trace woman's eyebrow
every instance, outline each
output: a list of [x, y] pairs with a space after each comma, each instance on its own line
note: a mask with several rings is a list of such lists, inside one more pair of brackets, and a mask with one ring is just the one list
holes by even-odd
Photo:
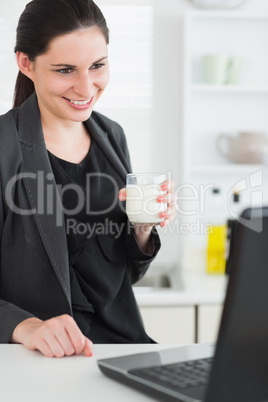
[[[69, 68], [74, 68], [78, 67], [75, 65], [71, 65], [66, 63], [67, 64], [63, 63], [58, 63], [60, 64], [51, 64], [51, 66], [56, 67], [64, 67], [62, 66]], [[104, 56], [106, 57], [103, 57], [100, 59], [92, 63], [93, 64], [91, 65], [96, 64], [108, 58], [108, 56]]]
[[102, 57], [102, 58], [98, 60], [91, 64], [96, 64], [108, 58], [108, 56], [106, 56]]
[[77, 66], [68, 64], [62, 63], [58, 64], [51, 64], [51, 66], [56, 67], [63, 67], [74, 68]]

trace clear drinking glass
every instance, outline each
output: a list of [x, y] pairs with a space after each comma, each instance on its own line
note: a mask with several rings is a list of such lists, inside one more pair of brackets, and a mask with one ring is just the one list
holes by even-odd
[[160, 218], [159, 213], [166, 210], [168, 204], [157, 202], [157, 197], [165, 193], [161, 189], [161, 185], [166, 179], [166, 174], [154, 174], [140, 173], [138, 174], [128, 174], [126, 180], [126, 190], [127, 194], [126, 203], [126, 212], [130, 222], [133, 223], [149, 223], [156, 224], [161, 222], [162, 218]]

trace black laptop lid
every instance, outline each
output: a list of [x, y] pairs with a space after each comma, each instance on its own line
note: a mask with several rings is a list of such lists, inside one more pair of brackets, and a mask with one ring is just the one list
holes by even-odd
[[230, 280], [226, 296], [225, 304], [221, 322], [211, 378], [205, 402], [227, 402], [268, 401], [268, 207], [262, 208], [248, 209], [242, 213], [240, 222], [236, 223], [234, 243], [234, 254], [232, 258], [232, 266], [230, 272]]

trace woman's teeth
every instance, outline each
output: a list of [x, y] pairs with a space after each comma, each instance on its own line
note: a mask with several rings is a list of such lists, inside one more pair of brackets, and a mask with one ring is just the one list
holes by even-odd
[[85, 105], [90, 102], [92, 98], [89, 99], [84, 101], [75, 101], [68, 99], [72, 104], [77, 105]]

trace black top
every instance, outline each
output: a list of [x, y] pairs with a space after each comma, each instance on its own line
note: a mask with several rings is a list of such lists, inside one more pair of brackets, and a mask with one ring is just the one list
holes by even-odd
[[[118, 200], [118, 190], [125, 185], [96, 142], [92, 138], [90, 148], [88, 153], [82, 162], [78, 164], [63, 160], [48, 152], [52, 168], [61, 197], [64, 210], [69, 257], [73, 315], [82, 332], [95, 343], [149, 343], [153, 342], [145, 332], [141, 320], [132, 288], [131, 281], [127, 268], [128, 254], [128, 247], [131, 243], [133, 255], [134, 234], [121, 204]], [[153, 256], [143, 253], [136, 243], [137, 258], [149, 259]], [[156, 245], [155, 253], [159, 247]]]

